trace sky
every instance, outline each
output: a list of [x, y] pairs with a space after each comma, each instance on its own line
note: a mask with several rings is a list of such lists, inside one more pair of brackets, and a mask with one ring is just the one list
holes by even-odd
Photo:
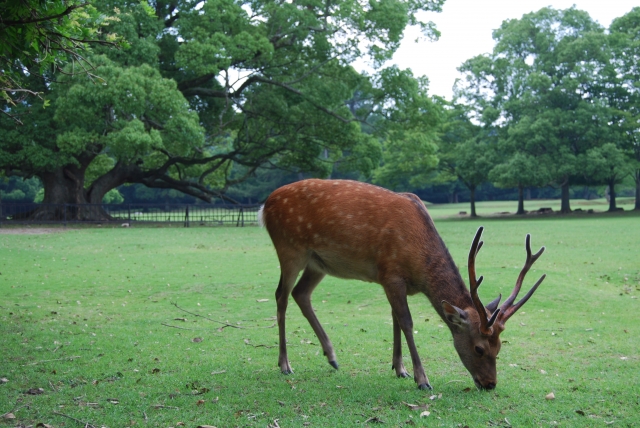
[[406, 31], [402, 44], [391, 62], [396, 64], [401, 68], [410, 68], [415, 76], [427, 76], [430, 81], [430, 94], [439, 95], [451, 100], [453, 86], [456, 78], [460, 77], [457, 68], [466, 60], [480, 54], [492, 52], [494, 44], [491, 33], [506, 19], [519, 19], [525, 14], [548, 6], [558, 9], [565, 9], [575, 5], [577, 9], [583, 10], [607, 29], [614, 18], [624, 15], [636, 6], [640, 6], [640, 2], [627, 0], [470, 0], [446, 0], [441, 13], [430, 13], [425, 15], [427, 19], [434, 22], [442, 35], [437, 42], [423, 41], [415, 42], [419, 35], [419, 31], [413, 27]]

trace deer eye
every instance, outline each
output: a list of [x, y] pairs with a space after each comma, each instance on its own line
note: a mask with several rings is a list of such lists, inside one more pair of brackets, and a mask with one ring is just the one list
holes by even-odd
[[475, 351], [479, 356], [483, 356], [484, 352], [484, 349], [482, 347], [476, 346], [475, 347]]

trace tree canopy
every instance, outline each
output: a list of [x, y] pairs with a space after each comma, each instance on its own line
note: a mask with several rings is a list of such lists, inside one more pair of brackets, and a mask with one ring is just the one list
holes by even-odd
[[[0, 121], [0, 167], [11, 175], [40, 177], [45, 184], [45, 202], [100, 202], [107, 191], [125, 183], [140, 183], [152, 188], [173, 188], [204, 200], [224, 196], [230, 186], [247, 178], [260, 169], [280, 169], [327, 177], [336, 166], [370, 176], [382, 157], [381, 141], [414, 141], [433, 124], [437, 115], [426, 93], [426, 82], [414, 78], [410, 71], [382, 65], [397, 50], [406, 25], [420, 25], [427, 37], [438, 37], [433, 24], [419, 20], [419, 11], [439, 11], [444, 0], [316, 1], [291, 2], [210, 0], [198, 3], [187, 1], [158, 1], [153, 4], [100, 0], [92, 4], [101, 16], [113, 16], [108, 22], [109, 31], [91, 34], [106, 43], [116, 34], [126, 40], [128, 48], [116, 50], [97, 44], [86, 58], [95, 70], [90, 74], [73, 75], [74, 61], [62, 69], [62, 76], [50, 84], [39, 74], [27, 76], [33, 87], [51, 100], [51, 107], [43, 110], [29, 101], [15, 103], [5, 111], [29, 119], [25, 126], [20, 128], [6, 118]], [[350, 64], [358, 58], [367, 58], [377, 68], [374, 74], [358, 73]]]

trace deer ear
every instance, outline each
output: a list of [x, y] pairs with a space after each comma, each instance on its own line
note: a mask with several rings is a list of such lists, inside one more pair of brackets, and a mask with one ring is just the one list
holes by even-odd
[[452, 324], [458, 326], [460, 326], [468, 324], [468, 314], [463, 310], [457, 307], [450, 304], [446, 301], [442, 300], [442, 306], [446, 320]]

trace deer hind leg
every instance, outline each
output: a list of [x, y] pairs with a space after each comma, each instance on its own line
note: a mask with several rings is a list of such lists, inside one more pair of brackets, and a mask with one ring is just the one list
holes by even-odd
[[[404, 334], [411, 356], [414, 374], [414, 379], [420, 389], [432, 389], [421, 362], [413, 337], [413, 324], [406, 297], [406, 288], [403, 281], [397, 281], [391, 286], [385, 286], [385, 292], [392, 308], [393, 316]], [[396, 341], [394, 333], [394, 358], [396, 354], [395, 349]]]
[[319, 340], [330, 365], [336, 369], [338, 369], [335, 353], [331, 342], [316, 316], [311, 303], [311, 295], [315, 288], [325, 276], [325, 273], [319, 271], [307, 266], [292, 293], [293, 297], [300, 308], [302, 313], [307, 319]]
[[283, 374], [291, 374], [293, 371], [290, 365], [287, 354], [285, 324], [286, 312], [288, 304], [288, 299], [296, 279], [301, 269], [295, 267], [291, 264], [286, 264], [281, 262], [281, 275], [279, 284], [275, 294], [277, 306], [277, 320], [279, 332], [279, 355], [278, 364]]
[[403, 364], [402, 357], [402, 345], [401, 347], [402, 337], [401, 339], [402, 331], [400, 325], [395, 315], [392, 310], [393, 328], [393, 338], [394, 342], [393, 346], [392, 369], [395, 369], [397, 377], [407, 378], [410, 377]]

